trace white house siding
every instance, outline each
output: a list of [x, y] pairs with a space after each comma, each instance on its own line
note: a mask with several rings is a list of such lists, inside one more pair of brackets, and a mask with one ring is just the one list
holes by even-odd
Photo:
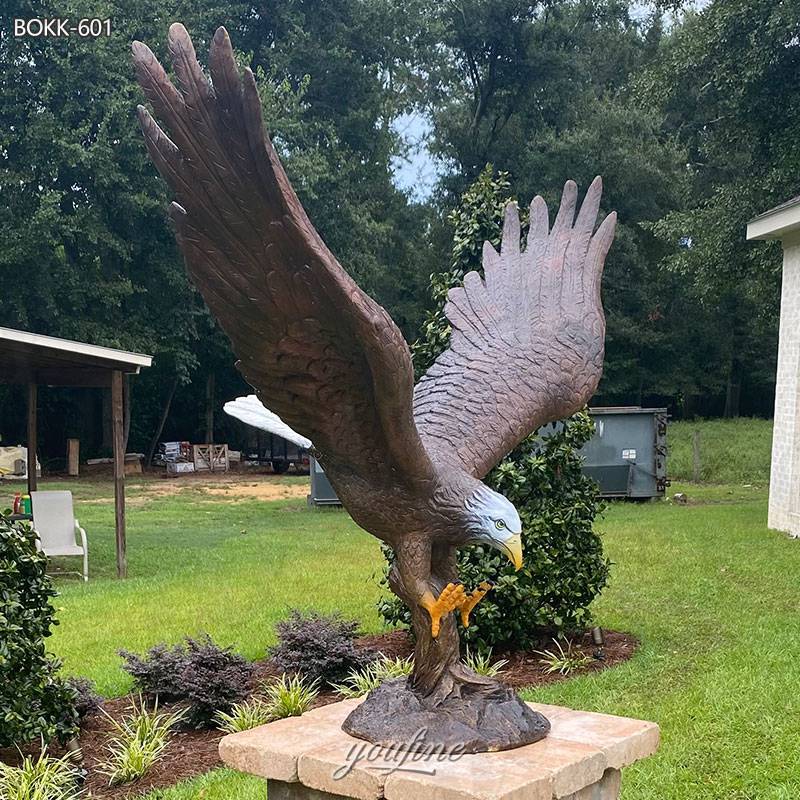
[[769, 501], [769, 527], [800, 536], [800, 233], [793, 233], [783, 238], [784, 254], [779, 345]]

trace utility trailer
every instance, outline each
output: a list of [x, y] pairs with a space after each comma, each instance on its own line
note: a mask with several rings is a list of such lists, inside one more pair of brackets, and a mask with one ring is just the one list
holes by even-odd
[[255, 447], [244, 448], [243, 457], [248, 463], [270, 464], [275, 474], [285, 474], [291, 466], [294, 466], [296, 473], [307, 473], [310, 468], [310, 458], [307, 450], [277, 434], [259, 430], [257, 434]]

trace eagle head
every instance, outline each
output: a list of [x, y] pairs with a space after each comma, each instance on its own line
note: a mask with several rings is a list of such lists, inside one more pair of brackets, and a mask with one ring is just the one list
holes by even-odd
[[466, 521], [471, 543], [480, 543], [487, 544], [503, 552], [519, 571], [522, 566], [522, 542], [521, 537], [522, 525], [518, 512], [512, 503], [503, 496], [481, 483], [466, 499]]

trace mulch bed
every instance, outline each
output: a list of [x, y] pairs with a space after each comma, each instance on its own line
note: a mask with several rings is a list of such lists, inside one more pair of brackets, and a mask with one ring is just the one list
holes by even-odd
[[[135, 783], [109, 788], [107, 778], [96, 769], [105, 758], [107, 741], [112, 730], [111, 722], [98, 712], [86, 720], [79, 739], [87, 776], [85, 786], [88, 797], [106, 800], [119, 800], [136, 797], [153, 789], [166, 787], [221, 766], [218, 754], [218, 744], [223, 735], [217, 730], [183, 730], [173, 733], [167, 750], [143, 778]], [[592, 662], [568, 676], [600, 671], [630, 659], [639, 645], [635, 637], [624, 633], [604, 631], [605, 642], [602, 648], [595, 647], [589, 633], [573, 641], [573, 650], [593, 657]], [[515, 688], [545, 685], [566, 679], [561, 674], [543, 674], [539, 656], [531, 652], [504, 653], [499, 651], [493, 657], [509, 660], [501, 676], [505, 683]], [[413, 645], [406, 631], [395, 631], [390, 633], [359, 638], [358, 644], [365, 649], [382, 653], [391, 658], [398, 657], [405, 658], [413, 653]], [[103, 709], [114, 718], [119, 720], [130, 711], [131, 696], [105, 701]], [[258, 662], [254, 683], [254, 690], [262, 681], [278, 674], [269, 661]], [[341, 697], [331, 690], [320, 693], [313, 707], [335, 703]], [[20, 758], [16, 750], [0, 750], [0, 761], [17, 764]], [[51, 748], [52, 755], [61, 755], [61, 751]], [[551, 649], [546, 641], [540, 649]], [[165, 705], [162, 710], [169, 713], [170, 707]], [[36, 752], [33, 748], [22, 752]]]

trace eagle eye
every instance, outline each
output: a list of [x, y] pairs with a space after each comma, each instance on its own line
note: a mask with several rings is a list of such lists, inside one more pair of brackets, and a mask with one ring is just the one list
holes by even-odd
[[495, 520], [495, 527], [499, 530], [503, 530], [506, 528], [506, 524], [504, 520], [502, 519], [497, 519], [499, 520]]

